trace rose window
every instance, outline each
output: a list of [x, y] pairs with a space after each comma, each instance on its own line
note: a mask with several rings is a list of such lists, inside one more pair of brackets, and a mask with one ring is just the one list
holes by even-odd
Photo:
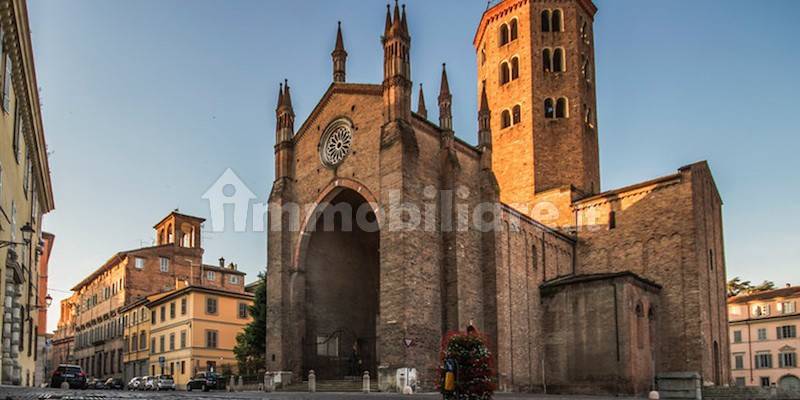
[[344, 158], [348, 155], [352, 142], [352, 132], [349, 126], [344, 124], [340, 124], [330, 129], [323, 139], [321, 149], [321, 156], [323, 163], [329, 166], [335, 166], [342, 162]]

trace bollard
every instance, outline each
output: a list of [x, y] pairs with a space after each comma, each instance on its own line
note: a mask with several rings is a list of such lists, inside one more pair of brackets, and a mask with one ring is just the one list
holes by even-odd
[[650, 390], [648, 397], [649, 400], [659, 400], [660, 398], [659, 392], [655, 390], [651, 391]]
[[242, 392], [244, 384], [243, 383], [243, 378], [240, 374], [240, 376], [238, 376], [238, 381], [237, 390]]
[[310, 370], [308, 376], [308, 391], [312, 393], [316, 392], [316, 378], [314, 370]]
[[227, 388], [227, 392], [232, 392], [234, 391], [235, 377], [232, 375], [231, 374], [229, 384]]
[[369, 373], [368, 371], [364, 371], [363, 377], [363, 381], [362, 390], [365, 394], [370, 392], [370, 378]]

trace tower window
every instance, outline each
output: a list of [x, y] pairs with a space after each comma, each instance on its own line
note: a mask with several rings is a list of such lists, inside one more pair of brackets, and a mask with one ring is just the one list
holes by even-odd
[[511, 77], [511, 73], [509, 65], [509, 63], [505, 61], [501, 63], [500, 72], [500, 82], [501, 84], [505, 84], [509, 82]]
[[544, 112], [545, 118], [549, 118], [550, 119], [555, 118], [555, 113], [554, 102], [552, 98], [546, 98], [544, 101]]
[[504, 110], [501, 115], [501, 128], [503, 129], [507, 128], [511, 126], [511, 115], [509, 111], [508, 110]]
[[614, 211], [610, 211], [612, 212], [609, 212], [608, 221], [608, 227], [609, 229], [613, 229], [616, 228], [616, 215]]
[[510, 40], [510, 35], [509, 28], [507, 24], [502, 24], [500, 27], [499, 34], [499, 38], [500, 46], [506, 45]]
[[510, 41], [515, 41], [518, 37], [518, 21], [517, 19], [513, 19], [510, 23]]
[[511, 80], [514, 80], [519, 78], [519, 58], [514, 56], [511, 60]]
[[552, 59], [553, 63], [552, 72], [563, 72], [567, 69], [565, 68], [566, 62], [565, 64], [564, 50], [561, 48], [557, 48], [553, 51], [553, 55]]
[[481, 63], [482, 65], [485, 64], [486, 60], [486, 53], [485, 48], [482, 48], [481, 51]]
[[543, 10], [541, 14], [541, 31], [544, 32], [550, 32], [551, 30], [551, 14], [549, 10]]
[[567, 98], [563, 97], [560, 97], [556, 102], [555, 118], [567, 118], [568, 116], [568, 102]]
[[551, 26], [551, 32], [561, 32], [563, 24], [563, 17], [562, 12], [559, 8], [552, 11]]
[[519, 124], [521, 121], [521, 108], [519, 105], [515, 105], [512, 109], [512, 121], [514, 125]]
[[580, 29], [580, 34], [581, 38], [584, 42], [587, 45], [591, 44], [590, 43], [589, 39], [588, 26], [587, 22], [584, 21]]
[[593, 115], [592, 110], [589, 106], [584, 104], [584, 110], [585, 108], [584, 117], [584, 122], [591, 130], [594, 126], [593, 121]]
[[542, 59], [543, 71], [546, 72], [551, 72], [552, 70], [552, 63], [551, 50], [548, 48], [544, 48], [542, 52]]

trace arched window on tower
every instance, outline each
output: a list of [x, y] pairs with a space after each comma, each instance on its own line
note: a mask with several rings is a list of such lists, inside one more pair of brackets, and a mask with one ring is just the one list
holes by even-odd
[[514, 80], [519, 78], [519, 58], [514, 56], [511, 60], [511, 80]]
[[511, 115], [509, 111], [504, 109], [501, 115], [501, 128], [503, 129], [507, 128], [511, 126]]
[[544, 48], [542, 52], [542, 57], [543, 71], [546, 72], [551, 72], [552, 70], [552, 64], [551, 49], [547, 48]]
[[563, 25], [563, 17], [561, 9], [556, 9], [552, 11], [551, 26], [551, 32], [561, 32]]
[[541, 14], [541, 31], [544, 32], [550, 32], [551, 30], [551, 14], [549, 10], [543, 10]]
[[520, 105], [515, 105], [512, 109], [512, 123], [515, 125], [520, 123], [521, 121], [521, 109]]
[[594, 128], [594, 123], [593, 121], [594, 119], [591, 107], [587, 106], [589, 105], [584, 105], [585, 112], [584, 113], [584, 121], [587, 127], [591, 128], [590, 129]]
[[509, 41], [509, 28], [507, 24], [503, 24], [500, 26], [499, 35], [499, 40], [500, 46], [506, 45]]
[[509, 63], [505, 61], [501, 63], [500, 70], [500, 81], [501, 85], [504, 84], [508, 83], [510, 80], [511, 75], [510, 70]]
[[580, 29], [580, 35], [585, 44], [588, 45], [590, 44], [589, 38], [588, 25], [586, 21], [584, 21]]
[[510, 25], [510, 41], [515, 41], [518, 37], [518, 20], [516, 19], [512, 19], [512, 20], [509, 25]]
[[556, 105], [555, 116], [557, 118], [567, 118], [568, 116], [568, 102], [567, 98], [563, 97], [561, 97], [556, 101]]
[[544, 101], [544, 114], [545, 118], [549, 118], [550, 119], [555, 118], [555, 113], [554, 100], [551, 98], [546, 98]]
[[566, 62], [565, 64], [564, 50], [561, 48], [556, 48], [553, 52], [553, 72], [563, 72], [567, 69], [565, 68]]

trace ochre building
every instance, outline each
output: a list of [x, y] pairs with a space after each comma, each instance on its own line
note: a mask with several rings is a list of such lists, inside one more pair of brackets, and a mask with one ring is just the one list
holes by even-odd
[[430, 119], [422, 89], [413, 112], [411, 37], [405, 8], [387, 9], [383, 33], [383, 82], [351, 83], [346, 80], [347, 53], [340, 27], [333, 52], [333, 82], [297, 130], [289, 85], [281, 86], [276, 114], [275, 178], [270, 195], [267, 284], [267, 370], [303, 380], [312, 368], [318, 379], [337, 379], [369, 372], [384, 390], [396, 390], [398, 368], [415, 368], [421, 388], [434, 388], [441, 339], [446, 332], [472, 325], [489, 336], [500, 389], [572, 392], [647, 393], [659, 372], [698, 372], [706, 384], [727, 384], [730, 378], [721, 211], [721, 200], [706, 161], [687, 165], [666, 176], [614, 190], [602, 190], [599, 171], [598, 126], [595, 101], [593, 21], [597, 10], [590, 0], [502, 0], [483, 14], [474, 39], [478, 73], [478, 141], [475, 146], [459, 139], [453, 130], [452, 96], [444, 69], [437, 98], [438, 122]]

